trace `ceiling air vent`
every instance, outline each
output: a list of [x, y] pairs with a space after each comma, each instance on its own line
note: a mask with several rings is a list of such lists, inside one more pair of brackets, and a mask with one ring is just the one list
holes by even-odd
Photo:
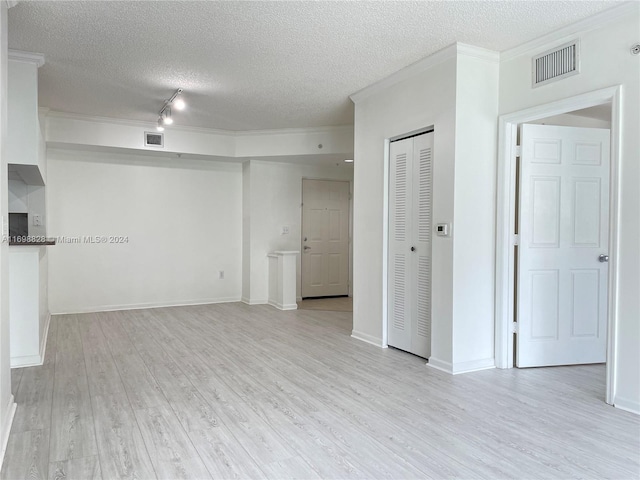
[[577, 39], [568, 43], [538, 55], [533, 58], [532, 67], [532, 82], [534, 88], [579, 73], [579, 42]]
[[145, 146], [150, 147], [154, 147], [163, 148], [163, 134], [154, 132], [144, 132], [144, 142]]

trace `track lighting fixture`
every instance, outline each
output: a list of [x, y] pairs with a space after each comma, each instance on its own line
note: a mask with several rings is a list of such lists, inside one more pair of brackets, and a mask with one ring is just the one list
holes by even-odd
[[165, 101], [162, 108], [159, 113], [157, 128], [158, 131], [164, 131], [164, 126], [173, 124], [172, 113], [172, 106], [178, 110], [183, 110], [186, 108], [186, 104], [180, 96], [183, 92], [182, 88], [178, 88], [174, 93], [169, 99]]

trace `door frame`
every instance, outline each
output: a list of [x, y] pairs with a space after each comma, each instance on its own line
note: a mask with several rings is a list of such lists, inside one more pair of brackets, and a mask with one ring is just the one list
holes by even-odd
[[383, 204], [382, 213], [383, 217], [382, 246], [382, 333], [381, 344], [376, 341], [366, 340], [370, 343], [383, 348], [388, 348], [388, 279], [389, 243], [388, 239], [389, 231], [389, 194], [390, 188], [389, 184], [390, 176], [390, 146], [392, 142], [419, 135], [428, 133], [435, 132], [435, 123], [429, 126], [416, 129], [384, 139], [383, 176]]
[[496, 368], [513, 368], [513, 363], [514, 277], [515, 260], [514, 249], [515, 216], [516, 202], [515, 196], [516, 188], [515, 168], [518, 124], [540, 119], [602, 104], [610, 103], [612, 107], [611, 128], [611, 138], [609, 242], [609, 255], [611, 259], [609, 265], [608, 298], [606, 381], [606, 403], [612, 404], [615, 390], [615, 353], [616, 345], [618, 290], [619, 201], [620, 165], [622, 86], [617, 85], [499, 116], [498, 143], [496, 231], [496, 271], [495, 358]]
[[300, 295], [296, 295], [296, 301], [302, 301], [302, 271], [303, 239], [303, 234], [302, 230], [304, 210], [303, 206], [304, 200], [304, 190], [303, 185], [305, 180], [331, 181], [340, 182], [344, 182], [349, 184], [349, 196], [348, 219], [348, 297], [353, 297], [353, 231], [353, 180], [349, 179], [334, 178], [307, 176], [302, 175], [300, 182], [300, 258], [300, 262], [299, 266], [300, 270], [299, 283], [296, 287], [299, 291]]

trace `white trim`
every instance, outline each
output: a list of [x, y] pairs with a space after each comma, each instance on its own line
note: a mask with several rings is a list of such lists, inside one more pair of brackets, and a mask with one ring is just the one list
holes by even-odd
[[243, 303], [251, 306], [256, 305], [264, 305], [268, 304], [268, 300], [267, 299], [261, 300], [254, 300], [244, 297], [243, 297], [239, 300]]
[[11, 8], [17, 5], [19, 0], [5, 0], [7, 7], [7, 8]]
[[564, 40], [569, 41], [570, 37], [603, 27], [612, 22], [616, 21], [621, 18], [635, 13], [638, 7], [638, 2], [628, 2], [618, 6], [608, 9], [555, 31], [532, 40], [510, 49], [501, 52], [500, 57], [501, 62], [510, 60], [524, 54], [529, 54], [533, 51], [542, 50], [554, 43], [561, 44]]
[[45, 327], [43, 331], [43, 335], [41, 339], [40, 350], [39, 349], [40, 354], [41, 362], [44, 363], [46, 352], [46, 348], [49, 329], [50, 325], [51, 315], [52, 314], [48, 313], [47, 316]]
[[382, 249], [382, 346], [387, 348], [388, 344], [388, 283], [389, 243], [388, 239], [389, 235], [389, 185], [390, 163], [390, 139], [384, 139], [384, 146], [383, 173], [383, 195], [382, 224], [383, 228]]
[[11, 357], [10, 362], [10, 368], [18, 368], [38, 366], [43, 365], [45, 358], [47, 340], [51, 317], [48, 313], [43, 334], [41, 341], [38, 355], [34, 355], [17, 357]]
[[461, 43], [457, 43], [457, 52], [459, 55], [463, 55], [476, 58], [487, 61], [487, 62], [496, 63], [496, 64], [500, 62], [500, 53], [496, 51], [483, 48], [472, 45]]
[[416, 75], [457, 56], [457, 44], [453, 44], [394, 73], [387, 77], [364, 88], [349, 96], [355, 104], [377, 93], [405, 80], [412, 78]]
[[351, 337], [358, 340], [375, 346], [381, 348], [387, 348], [387, 346], [382, 344], [382, 339], [371, 335], [356, 331], [357, 330], [352, 330]]
[[267, 136], [287, 134], [300, 134], [304, 135], [311, 134], [338, 133], [351, 133], [354, 129], [353, 125], [340, 125], [336, 126], [306, 127], [275, 129], [254, 130], [232, 131], [226, 131], [236, 136]]
[[609, 264], [607, 361], [606, 368], [606, 403], [612, 404], [615, 397], [615, 370], [616, 334], [618, 318], [617, 308], [618, 290], [619, 202], [621, 126], [620, 120], [622, 101], [622, 86], [619, 85], [578, 95], [557, 101], [504, 115], [499, 116], [499, 144], [497, 180], [496, 274], [496, 304], [495, 359], [497, 368], [513, 368], [513, 345], [510, 329], [513, 318], [513, 275], [514, 263], [512, 243], [515, 212], [515, 137], [518, 124], [607, 103], [612, 103], [610, 200], [609, 255], [612, 260]]
[[452, 374], [455, 375], [474, 372], [482, 370], [492, 369], [495, 368], [495, 359], [493, 357], [484, 359], [469, 361], [468, 362], [454, 363], [452, 366]]
[[43, 54], [22, 51], [9, 49], [8, 52], [8, 59], [14, 61], [19, 61], [19, 62], [36, 64], [38, 68], [45, 64], [45, 58]]
[[1, 433], [0, 432], [2, 444], [0, 455], [0, 469], [2, 466], [7, 447], [12, 425], [16, 411], [17, 405], [14, 400], [14, 395], [11, 395], [9, 399], [8, 405], [6, 407], [7, 414], [3, 423]]
[[431, 368], [444, 372], [451, 375], [453, 372], [452, 363], [448, 362], [438, 359], [432, 356], [433, 357], [429, 357], [428, 362], [426, 365]]
[[298, 307], [296, 303], [292, 304], [280, 304], [279, 302], [269, 301], [268, 304], [280, 310], [286, 311], [297, 310]]
[[640, 415], [640, 403], [637, 399], [633, 400], [625, 398], [619, 396], [615, 396], [613, 404], [616, 408], [638, 415]]
[[109, 305], [102, 305], [86, 307], [64, 311], [52, 312], [51, 315], [64, 315], [86, 313], [117, 311], [147, 309], [184, 306], [203, 305], [222, 303], [228, 303], [239, 302], [242, 300], [238, 297], [221, 297], [217, 298], [179, 301], [155, 302], [131, 304]]
[[386, 89], [396, 84], [414, 77], [416, 75], [459, 55], [470, 56], [494, 63], [499, 63], [500, 59], [500, 53], [495, 51], [462, 43], [455, 43], [451, 45], [409, 65], [385, 78], [366, 87], [350, 95], [351, 100], [355, 103], [362, 101], [374, 94]]
[[[170, 128], [172, 130], [234, 137], [253, 136], [273, 136], [286, 134], [291, 135], [299, 134], [301, 135], [331, 133], [352, 133], [354, 129], [353, 125], [332, 126], [301, 128], [293, 128], [262, 130], [254, 130], [238, 131], [186, 126], [176, 124], [172, 124]], [[107, 117], [65, 112], [46, 109], [40, 107], [39, 112], [49, 117], [83, 121], [97, 123], [108, 123], [135, 127], [156, 128], [156, 122], [151, 122], [111, 117]]]
[[39, 366], [43, 365], [43, 358], [39, 355], [28, 355], [30, 356], [11, 357], [10, 368], [12, 369], [17, 368], [32, 367]]

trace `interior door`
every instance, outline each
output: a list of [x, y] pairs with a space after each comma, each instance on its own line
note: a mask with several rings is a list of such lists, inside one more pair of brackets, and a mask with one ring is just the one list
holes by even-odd
[[302, 298], [349, 295], [349, 237], [348, 233], [349, 217], [349, 182], [303, 179], [302, 236], [302, 245], [301, 276]]
[[518, 324], [516, 360], [517, 367], [526, 367], [606, 362], [606, 348], [608, 264], [609, 186], [610, 130], [542, 125], [522, 125], [521, 132], [520, 205], [519, 226], [517, 320]]
[[433, 132], [390, 143], [389, 226], [388, 295], [388, 336], [387, 343], [392, 346], [426, 358], [430, 356], [431, 342], [431, 269], [432, 200]]

